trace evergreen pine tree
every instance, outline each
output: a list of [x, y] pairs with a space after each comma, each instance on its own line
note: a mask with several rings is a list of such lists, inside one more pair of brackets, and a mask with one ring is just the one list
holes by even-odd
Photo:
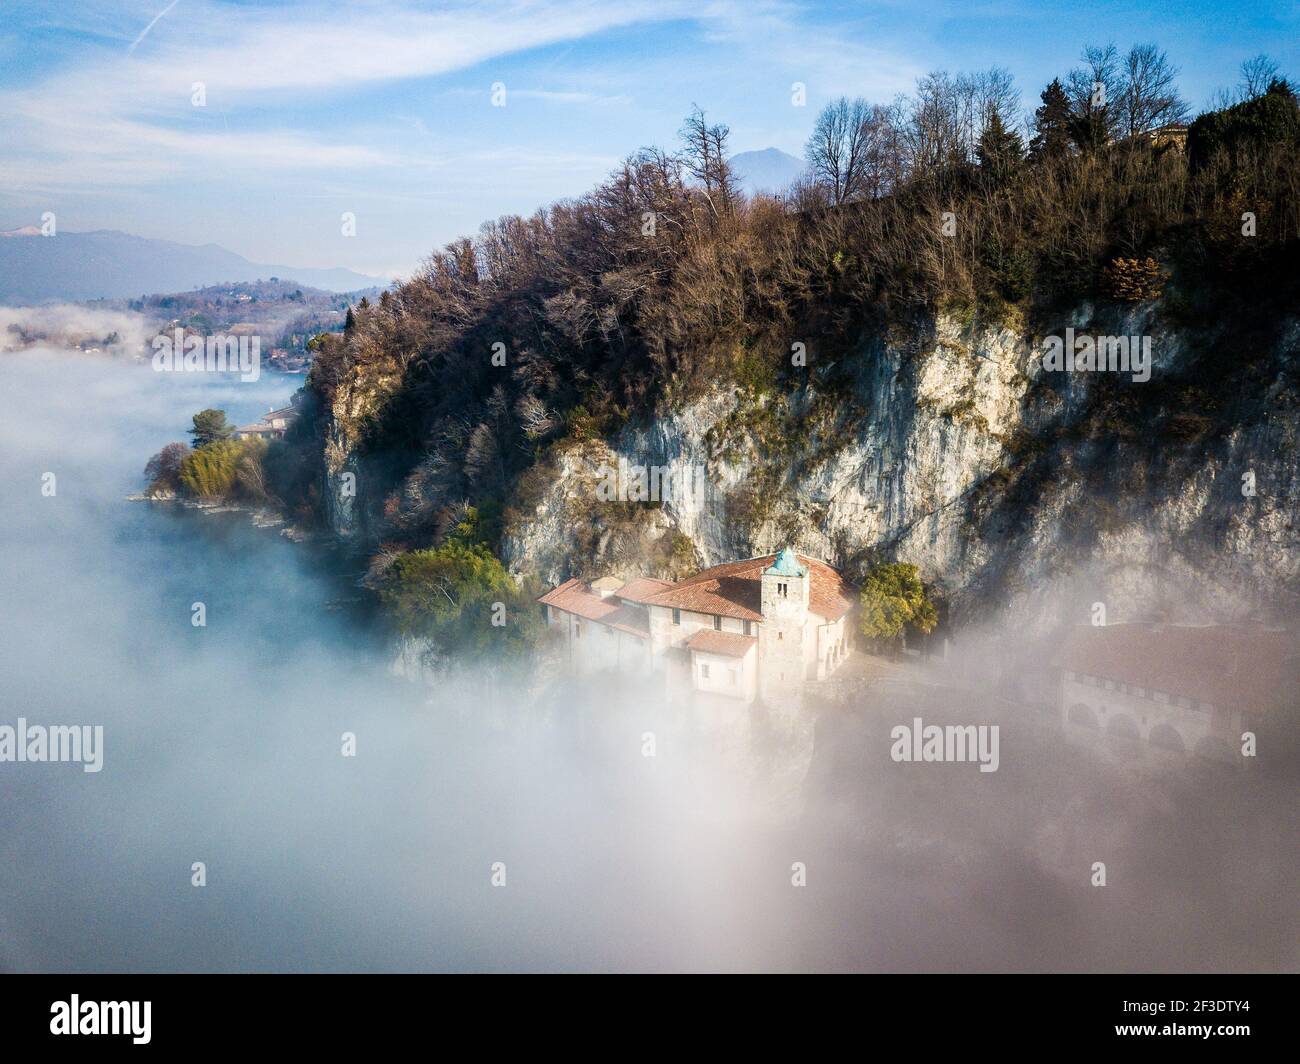
[[1037, 162], [1047, 159], [1060, 157], [1069, 151], [1071, 140], [1070, 126], [1071, 120], [1070, 101], [1059, 79], [1054, 79], [1041, 94], [1042, 104], [1035, 112], [1034, 123], [1035, 134], [1029, 145], [1030, 160]]
[[1023, 143], [1018, 133], [1005, 127], [999, 114], [994, 111], [977, 144], [977, 155], [981, 171], [999, 180], [1013, 171], [1023, 158]]

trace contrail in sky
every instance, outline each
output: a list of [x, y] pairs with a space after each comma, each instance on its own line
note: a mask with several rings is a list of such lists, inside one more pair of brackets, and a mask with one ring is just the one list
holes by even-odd
[[175, 7], [179, 0], [173, 0], [170, 4], [155, 16], [130, 46], [128, 52], [133, 53], [135, 49], [148, 34], [161, 18], [163, 17]]

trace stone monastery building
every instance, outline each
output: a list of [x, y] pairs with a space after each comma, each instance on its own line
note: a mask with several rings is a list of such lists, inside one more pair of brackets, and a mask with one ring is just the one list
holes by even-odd
[[799, 691], [805, 683], [827, 678], [852, 651], [851, 598], [838, 572], [827, 563], [799, 555], [787, 547], [776, 554], [715, 566], [677, 583], [639, 577], [626, 583], [607, 576], [588, 583], [573, 578], [541, 596], [549, 627], [561, 633], [570, 668], [579, 675], [607, 669], [648, 676], [663, 673], [669, 682], [685, 679], [698, 691], [752, 701], [758, 697], [769, 701]]

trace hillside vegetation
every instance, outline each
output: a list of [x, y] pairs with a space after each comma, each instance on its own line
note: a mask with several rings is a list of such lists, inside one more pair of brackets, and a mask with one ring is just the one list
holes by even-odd
[[[1262, 388], [1263, 361], [1296, 303], [1295, 255], [1300, 244], [1300, 114], [1292, 88], [1258, 58], [1236, 99], [1190, 123], [1167, 58], [1151, 45], [1120, 54], [1113, 47], [1085, 49], [1084, 65], [1048, 85], [1026, 128], [1007, 72], [924, 77], [912, 97], [884, 105], [838, 100], [819, 115], [806, 152], [815, 177], [780, 197], [744, 197], [728, 171], [728, 130], [697, 110], [686, 119], [677, 151], [643, 148], [588, 194], [521, 216], [506, 216], [433, 254], [409, 282], [353, 308], [343, 334], [319, 336], [299, 422], [267, 483], [288, 507], [331, 522], [337, 515], [322, 486], [345, 460], [366, 470], [351, 515], [363, 522], [369, 547], [395, 553], [439, 546], [473, 508], [487, 549], [537, 503], [555, 455], [671, 413], [703, 395], [743, 396], [734, 431], [764, 438], [768, 450], [802, 450], [820, 409], [853, 410], [855, 382], [869, 369], [869, 338], [932, 332], [936, 313], [1013, 330], [1027, 339], [1058, 329], [1069, 309], [1152, 305], [1162, 323], [1208, 339], [1192, 357], [1195, 379], [1120, 391], [1106, 380], [1084, 434], [1167, 431], [1170, 446], [1232, 428], [1232, 395]], [[1009, 453], [1032, 457], [1044, 442], [1026, 435], [1007, 442]], [[1233, 336], [1231, 358], [1209, 338]]]

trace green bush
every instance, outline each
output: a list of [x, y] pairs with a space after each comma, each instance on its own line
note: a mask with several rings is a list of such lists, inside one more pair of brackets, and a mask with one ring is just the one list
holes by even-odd
[[1030, 295], [1033, 283], [1033, 255], [1021, 246], [1008, 246], [995, 238], [989, 241], [983, 250], [982, 258], [997, 294], [1010, 303], [1020, 302]]
[[937, 612], [919, 577], [917, 567], [909, 563], [890, 563], [876, 566], [868, 575], [860, 592], [861, 610], [859, 624], [861, 632], [868, 637], [890, 643], [897, 641], [908, 626], [924, 634], [932, 631], [938, 621]]
[[396, 629], [405, 636], [427, 640], [431, 649], [429, 662], [439, 668], [518, 655], [534, 645], [543, 629], [539, 608], [528, 591], [518, 584], [486, 546], [451, 538], [439, 548], [404, 553], [389, 568], [379, 595]]
[[265, 441], [253, 438], [241, 440], [218, 440], [196, 449], [183, 459], [178, 478], [182, 487], [189, 495], [205, 499], [227, 499], [237, 495], [254, 499], [265, 497], [262, 460], [267, 448]]
[[1233, 156], [1245, 148], [1277, 145], [1295, 146], [1300, 143], [1300, 107], [1293, 92], [1285, 82], [1274, 82], [1267, 93], [1231, 107], [1199, 116], [1188, 129], [1187, 150], [1190, 164], [1194, 167], [1202, 166], [1220, 150]]
[[232, 441], [216, 441], [195, 449], [182, 463], [180, 474], [181, 484], [190, 495], [202, 498], [224, 498], [229, 495], [234, 484], [239, 453], [239, 445]]

